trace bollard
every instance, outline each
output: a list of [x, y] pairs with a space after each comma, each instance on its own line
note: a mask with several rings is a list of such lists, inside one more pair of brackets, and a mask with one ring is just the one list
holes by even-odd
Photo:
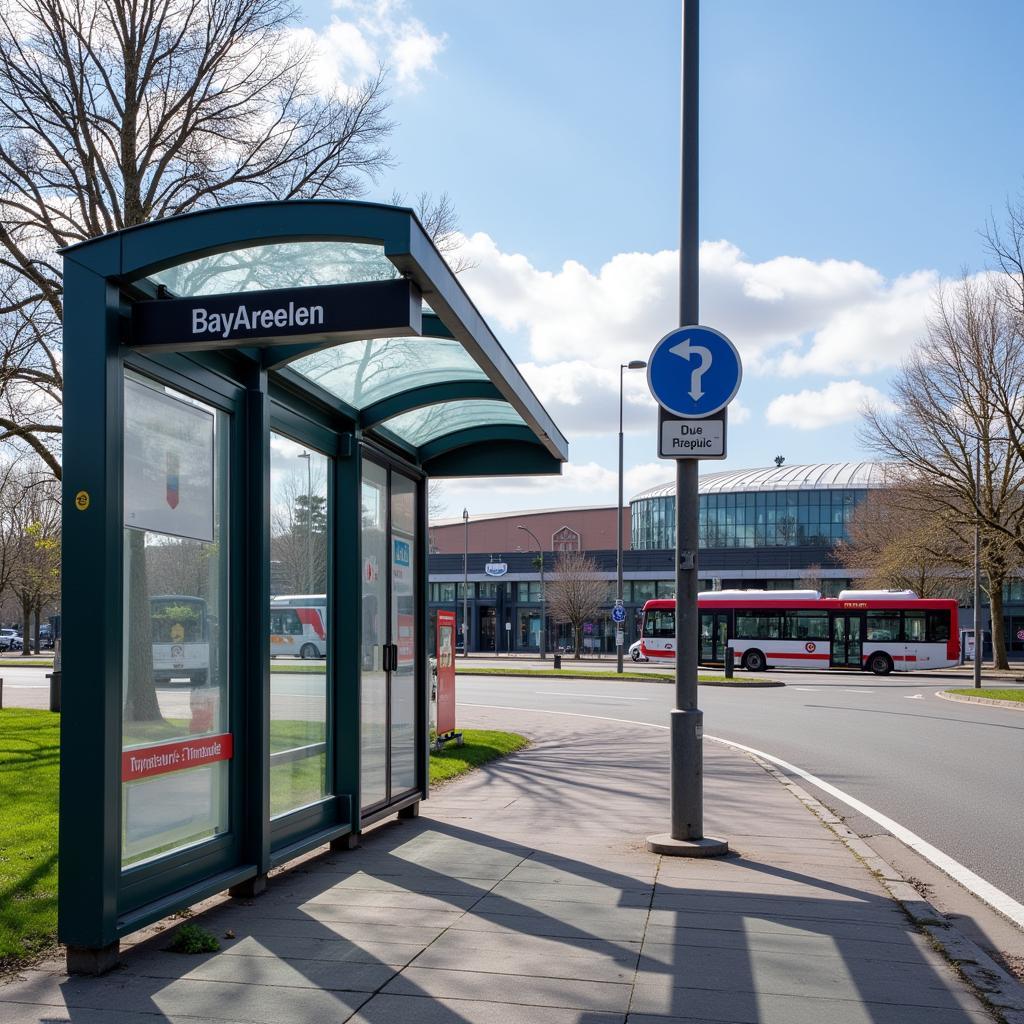
[[3, 707], [3, 680], [0, 676], [0, 711]]
[[553, 668], [560, 670], [561, 668], [561, 654], [557, 653], [554, 655]]
[[725, 678], [730, 679], [734, 678], [734, 651], [731, 647], [727, 647], [725, 653]]
[[47, 678], [50, 680], [50, 693], [49, 710], [52, 712], [61, 712], [61, 672], [57, 670], [51, 674], [47, 674]]

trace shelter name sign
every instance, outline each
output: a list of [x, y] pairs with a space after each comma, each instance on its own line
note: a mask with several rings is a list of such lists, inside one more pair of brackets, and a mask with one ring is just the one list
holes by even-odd
[[235, 332], [277, 328], [318, 327], [324, 324], [324, 305], [296, 305], [294, 301], [289, 301], [287, 307], [265, 308], [240, 303], [235, 311], [218, 312], [199, 307], [192, 310], [191, 334], [193, 338], [213, 334], [227, 340]]
[[422, 331], [422, 304], [420, 292], [411, 280], [399, 279], [297, 288], [262, 290], [143, 301], [133, 304], [128, 341], [133, 348], [145, 350], [179, 351], [286, 344], [298, 338], [314, 341], [351, 337], [368, 338], [419, 335]]

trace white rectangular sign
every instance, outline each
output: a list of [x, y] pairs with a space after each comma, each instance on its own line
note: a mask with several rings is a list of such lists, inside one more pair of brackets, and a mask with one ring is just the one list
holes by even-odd
[[207, 542], [214, 540], [214, 417], [213, 412], [132, 379], [126, 379], [124, 397], [124, 526]]
[[659, 456], [663, 458], [702, 458], [721, 459], [726, 457], [726, 424], [724, 416], [705, 419], [673, 419], [665, 416], [661, 419]]

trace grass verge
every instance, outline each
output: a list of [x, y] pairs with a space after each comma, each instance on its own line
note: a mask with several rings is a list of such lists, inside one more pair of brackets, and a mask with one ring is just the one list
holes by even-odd
[[28, 656], [26, 657], [18, 657], [0, 658], [0, 668], [13, 668], [20, 667], [35, 668], [39, 667], [50, 668], [54, 667], [52, 659], [40, 658]]
[[60, 716], [47, 711], [11, 708], [0, 710], [0, 877], [0, 971], [16, 962], [39, 954], [54, 945], [56, 926], [59, 737]]
[[946, 692], [958, 695], [980, 697], [1011, 702], [1024, 702], [1024, 688], [1015, 689], [999, 688], [972, 688], [947, 689]]
[[[548, 669], [479, 668], [457, 666], [457, 676], [516, 676], [562, 679], [604, 679], [622, 681], [663, 682], [673, 682], [675, 677], [673, 672], [652, 671], [648, 672], [624, 672], [620, 674], [613, 670], [598, 670], [576, 669], [571, 667], [559, 670]], [[702, 674], [698, 676], [698, 683], [712, 685], [725, 685], [738, 687], [749, 686], [760, 687], [785, 685], [781, 681], [750, 677], [736, 677], [727, 681], [723, 675]]]
[[449, 742], [441, 751], [432, 751], [430, 758], [430, 784], [434, 785], [450, 780], [466, 773], [477, 767], [527, 746], [529, 741], [519, 734], [499, 731], [466, 729], [462, 730], [464, 743], [461, 747]]

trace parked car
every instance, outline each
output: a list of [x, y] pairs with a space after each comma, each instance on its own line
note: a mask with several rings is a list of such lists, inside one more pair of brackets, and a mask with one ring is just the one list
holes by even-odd
[[22, 650], [22, 639], [15, 629], [8, 628], [4, 628], [0, 630], [0, 651]]
[[637, 662], [641, 661], [646, 662], [650, 660], [641, 652], [641, 640], [637, 639], [629, 648], [629, 655], [632, 661]]

